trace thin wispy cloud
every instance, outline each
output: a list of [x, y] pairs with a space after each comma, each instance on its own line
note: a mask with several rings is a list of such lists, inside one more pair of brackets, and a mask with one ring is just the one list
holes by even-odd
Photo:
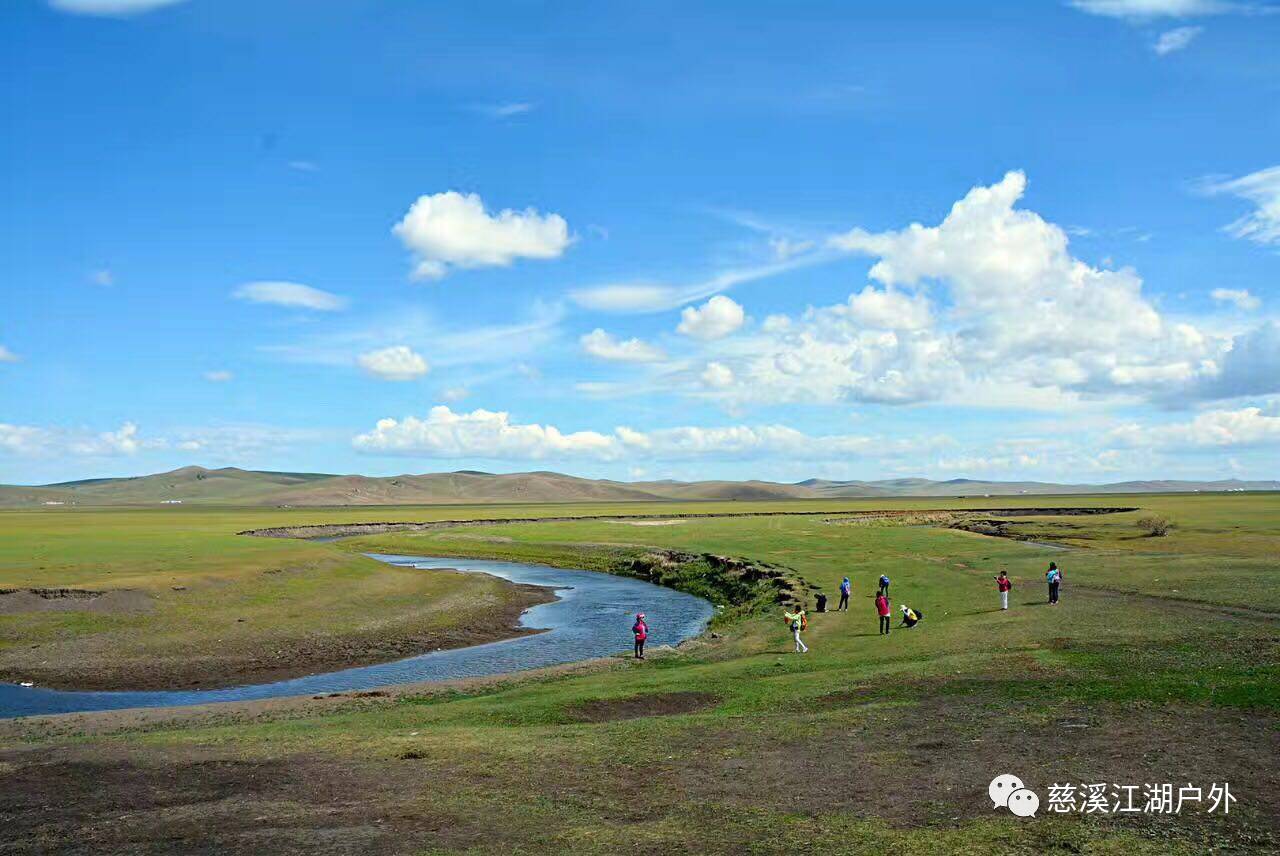
[[1237, 178], [1212, 178], [1202, 181], [1199, 186], [1203, 192], [1213, 195], [1226, 194], [1249, 201], [1256, 206], [1255, 210], [1241, 217], [1224, 227], [1224, 231], [1234, 237], [1265, 245], [1280, 244], [1280, 164]]
[[258, 281], [244, 284], [233, 291], [232, 296], [236, 299], [253, 303], [275, 305], [290, 308], [329, 312], [343, 310], [347, 305], [347, 298], [303, 284], [284, 281]]
[[300, 172], [313, 173], [319, 171], [319, 166], [315, 162], [307, 160], [292, 160], [287, 163], [289, 169]]
[[141, 14], [168, 6], [179, 5], [187, 0], [48, 0], [49, 6], [59, 11], [74, 14], [111, 17], [122, 17]]
[[1173, 29], [1160, 34], [1152, 48], [1157, 55], [1164, 56], [1185, 49], [1201, 34], [1204, 28], [1197, 26], [1188, 26]]
[[471, 110], [480, 115], [493, 119], [503, 119], [530, 113], [536, 108], [536, 104], [529, 102], [502, 102], [500, 103], [485, 103], [472, 105]]

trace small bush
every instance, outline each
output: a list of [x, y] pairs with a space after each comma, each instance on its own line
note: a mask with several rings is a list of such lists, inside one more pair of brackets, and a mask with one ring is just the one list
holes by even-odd
[[1166, 536], [1172, 527], [1172, 523], [1168, 518], [1157, 515], [1148, 515], [1138, 520], [1136, 524], [1138, 528], [1144, 532], [1150, 537], [1161, 537]]

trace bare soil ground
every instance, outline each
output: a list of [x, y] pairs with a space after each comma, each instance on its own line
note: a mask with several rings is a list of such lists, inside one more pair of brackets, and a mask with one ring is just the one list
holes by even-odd
[[[377, 633], [347, 638], [317, 633], [300, 642], [266, 644], [255, 650], [215, 648], [202, 651], [146, 656], [145, 661], [96, 659], [82, 663], [60, 658], [42, 659], [41, 648], [33, 648], [24, 661], [0, 670], [0, 681], [29, 681], [51, 688], [82, 690], [168, 690], [192, 688], [208, 688], [270, 682], [320, 672], [392, 661], [441, 649], [460, 648], [539, 632], [518, 626], [521, 613], [533, 606], [557, 599], [553, 590], [541, 586], [514, 585], [508, 598], [490, 609], [478, 610], [467, 622], [448, 628], [423, 628], [408, 620], [381, 627]], [[122, 592], [115, 598], [109, 591], [99, 597], [46, 599], [25, 592], [20, 606], [61, 604], [44, 608], [81, 609], [99, 611], [124, 608], [146, 598], [142, 592]]]
[[[1280, 822], [1277, 733], [1269, 716], [1178, 706], [1139, 711], [1119, 706], [1060, 708], [1048, 716], [978, 687], [970, 693], [941, 695], [921, 686], [913, 702], [888, 704], [870, 690], [831, 694], [824, 719], [811, 721], [803, 710], [773, 713], [742, 728], [714, 717], [685, 730], [637, 769], [623, 760], [585, 761], [571, 752], [540, 759], [538, 789], [565, 805], [615, 806], [621, 820], [632, 823], [678, 815], [692, 805], [730, 816], [767, 808], [814, 818], [845, 811], [903, 826], [954, 827], [992, 814], [985, 787], [995, 774], [1014, 771], [1043, 796], [1052, 782], [1161, 782], [1171, 769], [1191, 783], [1230, 782], [1239, 801], [1229, 816], [1188, 809], [1182, 815], [1044, 815], [1043, 822], [1111, 824], [1155, 837], [1171, 825], [1202, 839], [1262, 850], [1275, 846]], [[518, 822], [496, 823], [507, 795], [525, 789], [524, 772], [431, 750], [388, 759], [317, 754], [245, 759], [228, 747], [171, 747], [68, 744], [55, 748], [0, 751], [0, 821], [6, 831], [0, 853], [395, 853], [476, 846], [495, 852], [529, 843], [532, 833]], [[693, 712], [716, 702], [702, 693], [676, 693], [644, 703], [628, 698], [591, 707], [600, 723], [630, 716]], [[441, 794], [473, 789], [492, 803], [471, 814], [441, 808]], [[848, 718], [832, 723], [829, 712], [844, 709]]]

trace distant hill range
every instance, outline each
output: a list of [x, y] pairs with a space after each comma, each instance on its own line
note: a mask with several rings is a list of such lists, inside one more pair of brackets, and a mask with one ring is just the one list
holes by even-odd
[[1135, 481], [1096, 485], [984, 481], [965, 479], [942, 481], [914, 478], [873, 481], [838, 481], [811, 479], [792, 484], [757, 481], [631, 482], [586, 479], [552, 472], [497, 474], [469, 471], [385, 477], [216, 469], [191, 466], [164, 473], [137, 477], [92, 479], [39, 486], [0, 486], [0, 506], [83, 505], [227, 504], [314, 506], [518, 502], [574, 502], [650, 500], [750, 500], [900, 497], [973, 497], [1030, 494], [1073, 494], [1280, 490], [1280, 481]]

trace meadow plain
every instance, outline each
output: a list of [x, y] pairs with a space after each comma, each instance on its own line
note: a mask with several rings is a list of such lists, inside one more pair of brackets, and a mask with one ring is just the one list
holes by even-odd
[[[598, 852], [634, 846], [661, 852], [973, 852], [1153, 853], [1260, 852], [1277, 847], [1280, 743], [1277, 736], [1280, 494], [1239, 494], [1088, 497], [347, 508], [75, 509], [0, 513], [0, 586], [141, 590], [151, 605], [125, 614], [68, 611], [0, 614], [0, 660], [8, 676], [47, 646], [77, 665], [60, 673], [63, 686], [90, 685], [95, 668], [138, 676], [151, 665], [260, 650], [317, 647], [320, 634], [353, 654], [397, 626], [406, 638], [442, 615], [469, 626], [472, 604], [514, 603], [505, 587], [485, 578], [435, 577], [371, 562], [362, 551], [503, 558], [614, 572], [655, 551], [709, 553], [775, 563], [832, 598], [841, 575], [854, 580], [851, 610], [812, 615], [808, 656], [794, 655], [779, 613], [761, 602], [727, 607], [708, 635], [639, 665], [622, 658], [506, 678], [394, 689], [386, 695], [238, 705], [133, 717], [118, 714], [13, 720], [0, 724], [0, 816], [11, 831], [3, 850], [410, 852]], [[1049, 812], [1044, 808], [1051, 783], [1229, 785], [1237, 801], [1226, 816], [1198, 804], [1173, 813]], [[1123, 515], [1008, 518], [1025, 543], [925, 524], [857, 519], [862, 511], [1067, 505], [1136, 507]], [[596, 516], [653, 515], [670, 522], [596, 519], [392, 532], [325, 543], [236, 535], [246, 529], [328, 523]], [[986, 783], [1004, 771], [1017, 774], [1042, 797], [1039, 817], [1024, 820], [991, 808]], [[878, 636], [870, 596], [881, 572], [891, 576], [893, 600], [925, 611], [920, 627]], [[1043, 570], [1052, 559], [1066, 571], [1061, 606], [1045, 605]], [[1134, 523], [1151, 512], [1175, 521], [1168, 537], [1147, 538]], [[1015, 580], [1010, 611], [1000, 612], [992, 577], [1003, 568]], [[801, 516], [682, 518], [683, 513], [818, 512]]]

